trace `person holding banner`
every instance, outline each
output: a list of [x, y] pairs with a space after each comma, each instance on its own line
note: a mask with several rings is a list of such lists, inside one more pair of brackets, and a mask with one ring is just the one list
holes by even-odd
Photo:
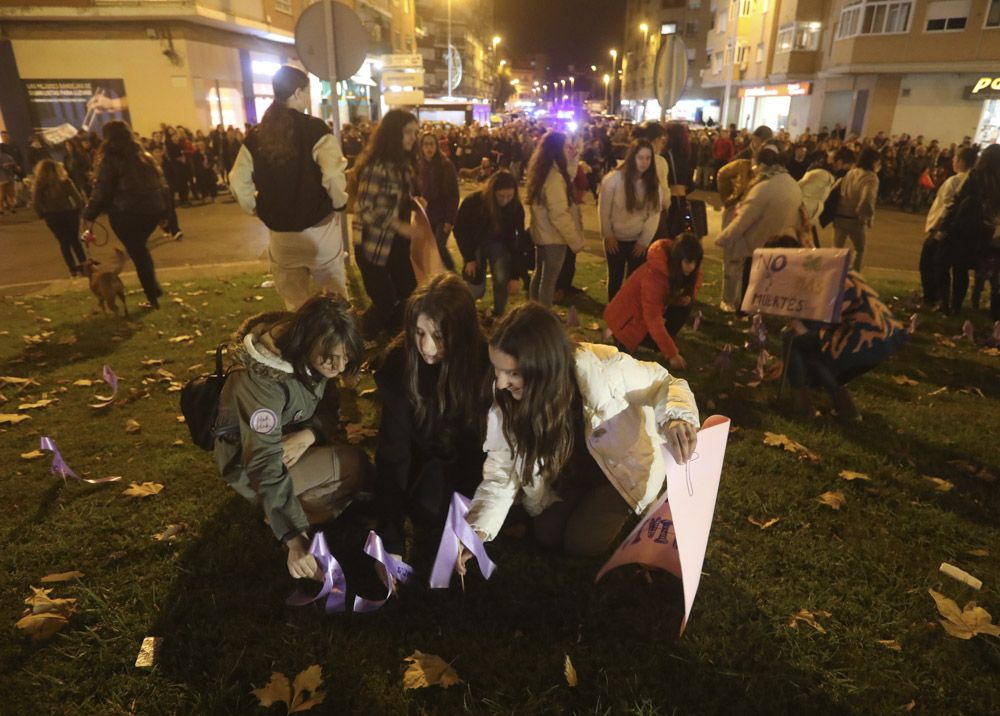
[[628, 278], [621, 290], [608, 305], [604, 313], [604, 319], [616, 340], [630, 354], [641, 345], [658, 348], [673, 370], [684, 370], [687, 366], [674, 340], [690, 314], [693, 303], [701, 286], [703, 250], [699, 238], [694, 233], [684, 233], [677, 240], [663, 239], [654, 242], [649, 249], [646, 262]]
[[[572, 555], [595, 556], [608, 549], [631, 514], [640, 514], [658, 498], [664, 486], [665, 469], [661, 446], [665, 441], [679, 462], [686, 462], [694, 453], [699, 423], [698, 407], [686, 381], [673, 377], [659, 364], [640, 362], [610, 346], [571, 342], [557, 316], [536, 302], [520, 305], [499, 322], [488, 347], [494, 372], [493, 403], [487, 418], [483, 480], [476, 491], [466, 520], [484, 542], [495, 539], [517, 497], [531, 518], [536, 542]], [[469, 552], [459, 554], [458, 571], [463, 574]]]
[[480, 444], [487, 407], [481, 389], [489, 371], [486, 340], [481, 328], [472, 295], [462, 279], [451, 273], [442, 273], [421, 284], [407, 301], [403, 332], [388, 346], [373, 375], [383, 404], [378, 445], [376, 449], [376, 503], [379, 519], [378, 533], [387, 551], [401, 558], [404, 546], [404, 518], [408, 514], [415, 523], [440, 529], [455, 491], [471, 498], [481, 478], [484, 455]]

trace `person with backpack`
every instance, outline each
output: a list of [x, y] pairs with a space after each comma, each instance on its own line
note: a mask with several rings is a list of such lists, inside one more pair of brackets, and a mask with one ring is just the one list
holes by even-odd
[[36, 165], [33, 187], [32, 202], [34, 210], [45, 222], [49, 229], [58, 240], [63, 257], [72, 278], [82, 275], [81, 265], [87, 258], [79, 237], [80, 216], [85, 200], [61, 164], [52, 159], [44, 159]]
[[215, 424], [214, 457], [222, 478], [238, 494], [262, 507], [272, 533], [288, 548], [287, 567], [292, 577], [322, 579], [309, 549], [309, 527], [338, 517], [369, 479], [369, 463], [362, 449], [334, 444], [330, 436], [337, 423], [331, 401], [323, 396], [336, 388], [330, 382], [342, 374], [355, 374], [363, 358], [363, 344], [355, 314], [346, 300], [334, 294], [310, 298], [295, 312], [271, 312], [249, 317], [234, 335], [235, 369], [231, 369], [221, 392]]

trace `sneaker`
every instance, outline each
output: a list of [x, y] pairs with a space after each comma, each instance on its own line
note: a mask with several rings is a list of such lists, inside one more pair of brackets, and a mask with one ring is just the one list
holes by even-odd
[[179, 230], [172, 235], [173, 239], [178, 241], [182, 239], [184, 234], [183, 235], [183, 231]]

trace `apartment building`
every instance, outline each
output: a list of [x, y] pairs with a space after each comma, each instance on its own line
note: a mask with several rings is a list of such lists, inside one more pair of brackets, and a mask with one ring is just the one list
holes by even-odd
[[[0, 13], [0, 124], [20, 139], [39, 129], [54, 143], [83, 127], [96, 131], [109, 119], [122, 117], [147, 136], [163, 122], [201, 130], [219, 123], [238, 126], [258, 121], [272, 100], [271, 76], [282, 63], [297, 61], [293, 31], [299, 15], [314, 0], [53, 0], [4, 0]], [[369, 59], [353, 79], [339, 84], [339, 105], [341, 121], [377, 116], [377, 84], [372, 78], [374, 61], [382, 54], [415, 51], [413, 0], [351, 0], [346, 3], [357, 10], [369, 35]], [[313, 115], [331, 117], [329, 84], [312, 77]]]
[[[422, 56], [425, 75], [425, 91], [428, 97], [454, 96], [476, 101], [488, 102], [493, 93], [499, 59], [496, 46], [491, 42], [494, 35], [494, 0], [416, 0], [417, 50]], [[449, 92], [448, 81], [449, 24], [451, 41], [451, 80], [453, 86]]]
[[701, 70], [709, 61], [707, 42], [713, 19], [713, 13], [709, 0], [627, 0], [623, 53], [621, 57], [621, 93], [623, 113], [636, 119], [659, 118], [661, 112], [653, 84], [656, 59], [663, 38], [669, 35], [676, 35], [682, 38], [686, 46], [688, 63], [688, 82], [680, 101], [670, 111], [670, 116], [680, 119], [718, 121], [721, 89], [703, 84]]
[[724, 88], [727, 71], [732, 73], [729, 120], [744, 128], [763, 124], [787, 128], [792, 134], [842, 125], [848, 132], [869, 135], [877, 133], [922, 135], [953, 143], [972, 135], [980, 142], [996, 142], [1000, 124], [1000, 0], [741, 0], [731, 3], [715, 0], [715, 23], [707, 42], [713, 63], [703, 72], [704, 83]]

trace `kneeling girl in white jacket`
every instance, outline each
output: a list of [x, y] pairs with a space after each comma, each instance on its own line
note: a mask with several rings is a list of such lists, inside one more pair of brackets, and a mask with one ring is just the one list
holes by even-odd
[[[641, 514], [661, 493], [666, 475], [660, 447], [665, 441], [679, 461], [687, 462], [695, 448], [699, 419], [694, 397], [685, 381], [673, 377], [659, 364], [641, 362], [607, 345], [572, 344], [559, 320], [542, 306], [530, 302], [515, 309], [498, 324], [488, 348], [495, 375], [494, 401], [488, 415], [483, 478], [466, 519], [485, 542], [495, 538], [519, 493], [538, 543], [580, 556], [596, 556], [607, 550], [631, 513]], [[459, 572], [464, 573], [468, 553], [459, 556]]]

